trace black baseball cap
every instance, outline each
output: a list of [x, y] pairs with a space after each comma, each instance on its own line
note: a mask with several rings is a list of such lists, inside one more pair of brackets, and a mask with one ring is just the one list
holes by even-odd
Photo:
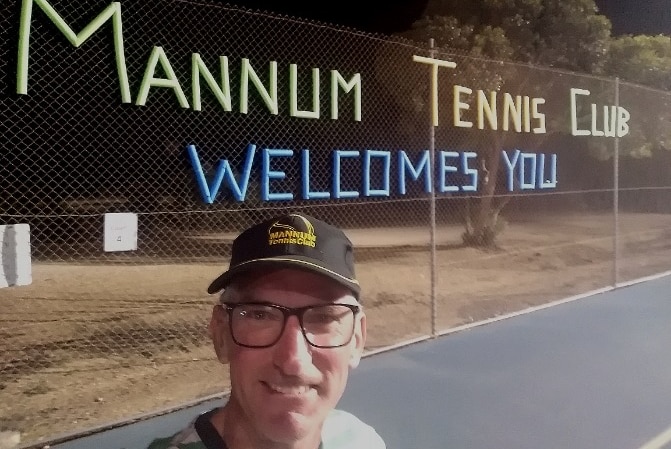
[[361, 287], [355, 277], [353, 249], [352, 243], [342, 230], [325, 222], [301, 213], [290, 213], [257, 224], [242, 232], [233, 242], [229, 269], [213, 281], [207, 289], [208, 293], [215, 293], [227, 287], [235, 276], [253, 269], [283, 267], [298, 268], [327, 276], [352, 290], [358, 300]]

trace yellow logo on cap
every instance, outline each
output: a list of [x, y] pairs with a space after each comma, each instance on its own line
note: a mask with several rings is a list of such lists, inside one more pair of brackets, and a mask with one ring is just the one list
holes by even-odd
[[294, 244], [312, 247], [316, 247], [316, 237], [313, 226], [305, 217], [297, 214], [290, 214], [289, 217], [294, 217], [299, 219], [304, 229], [298, 229], [293, 224], [289, 224], [282, 222], [287, 220], [286, 218], [278, 220], [269, 227], [269, 236], [268, 245], [283, 244]]

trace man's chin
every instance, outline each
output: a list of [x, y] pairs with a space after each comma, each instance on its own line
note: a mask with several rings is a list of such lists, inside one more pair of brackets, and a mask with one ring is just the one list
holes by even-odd
[[280, 443], [292, 443], [307, 438], [316, 433], [321, 435], [321, 426], [314, 415], [307, 415], [302, 413], [286, 412], [275, 414], [269, 417], [265, 426], [264, 432], [270, 440]]

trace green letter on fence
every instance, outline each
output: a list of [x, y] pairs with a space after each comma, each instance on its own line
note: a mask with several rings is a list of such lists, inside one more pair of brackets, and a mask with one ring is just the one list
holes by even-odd
[[73, 46], [79, 47], [111, 17], [112, 21], [117, 69], [120, 84], [122, 103], [131, 103], [130, 89], [125, 60], [122, 29], [121, 10], [121, 2], [113, 2], [103, 11], [78, 34], [73, 31], [46, 0], [23, 0], [20, 21], [18, 48], [17, 81], [17, 93], [26, 95], [28, 91], [28, 74], [30, 33], [33, 5], [36, 4], [47, 16], [51, 21], [66, 37]]

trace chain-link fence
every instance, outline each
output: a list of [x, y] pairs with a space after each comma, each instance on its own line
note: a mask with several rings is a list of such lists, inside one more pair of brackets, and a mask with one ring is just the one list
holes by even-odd
[[[368, 347], [372, 349], [671, 269], [670, 94], [608, 80], [458, 55], [422, 44], [208, 3], [171, 0], [140, 2], [25, 0], [0, 5], [0, 64], [2, 68], [0, 180], [0, 224], [29, 223], [33, 262], [32, 285], [0, 289], [0, 430], [20, 430], [24, 442], [36, 442], [184, 403], [226, 389], [226, 370], [215, 362], [206, 332], [213, 299], [204, 293], [209, 282], [225, 268], [234, 234], [253, 222], [287, 209], [305, 212], [344, 227], [353, 239], [370, 329]], [[136, 251], [104, 252], [104, 215], [115, 211], [138, 214]]]

